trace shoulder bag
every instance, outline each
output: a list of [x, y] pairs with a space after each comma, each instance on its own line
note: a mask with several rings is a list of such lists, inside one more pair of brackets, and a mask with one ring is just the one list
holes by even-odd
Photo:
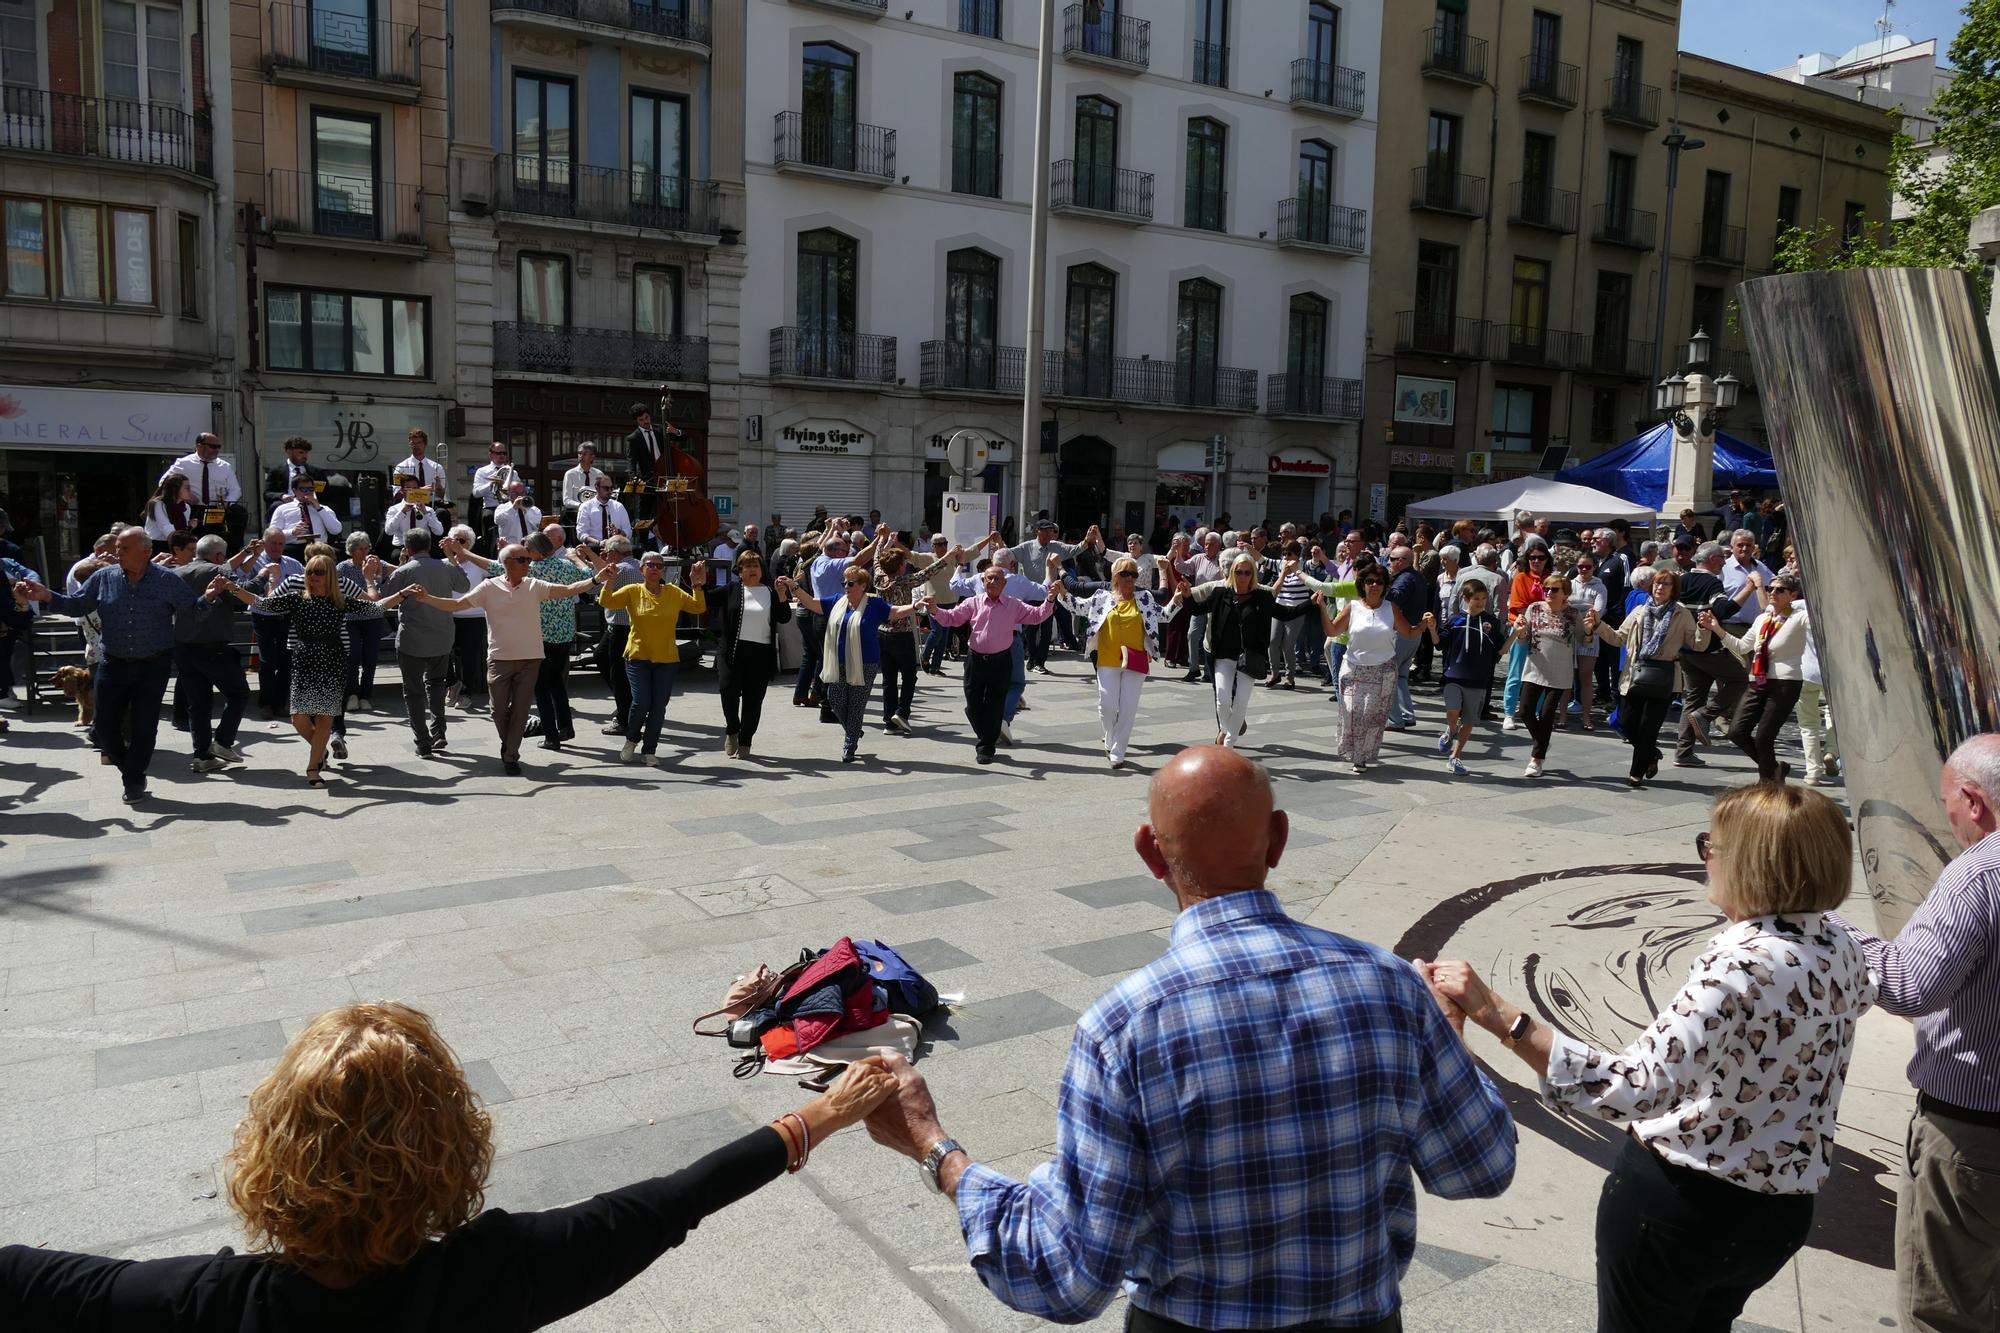
[[1637, 662], [1626, 690], [1627, 697], [1653, 700], [1670, 698], [1674, 692], [1676, 667], [1671, 660], [1652, 658]]

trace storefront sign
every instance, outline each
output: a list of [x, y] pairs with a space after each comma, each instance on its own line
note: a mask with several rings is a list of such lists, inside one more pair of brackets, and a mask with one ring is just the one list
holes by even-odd
[[1466, 455], [1466, 472], [1468, 476], [1483, 477], [1491, 475], [1491, 453], [1487, 451], [1473, 451]]
[[[986, 464], [1007, 464], [1014, 462], [1014, 448], [1012, 442], [997, 435], [981, 431], [987, 450]], [[927, 460], [944, 460], [947, 456], [946, 450], [952, 431], [933, 435], [926, 441], [925, 452]]]
[[999, 527], [999, 495], [984, 493], [949, 492], [944, 496], [941, 529], [952, 544], [973, 548]]
[[728, 518], [733, 516], [734, 497], [726, 494], [713, 494], [709, 497], [719, 517]]
[[[274, 457], [282, 440], [298, 434], [312, 442], [312, 463], [327, 468], [387, 469], [409, 455], [408, 431], [422, 428], [433, 441], [437, 440], [440, 405], [434, 402], [380, 401], [373, 403], [329, 402], [324, 399], [286, 399], [266, 395], [261, 400], [263, 426], [260, 439], [265, 453]], [[439, 457], [435, 443], [432, 458]]]
[[137, 393], [21, 386], [0, 386], [0, 447], [181, 453], [192, 451], [195, 435], [213, 429], [213, 408], [206, 394]]
[[1267, 471], [1272, 475], [1331, 476], [1332, 465], [1321, 456], [1309, 452], [1295, 451], [1284, 453], [1274, 453], [1268, 458]]
[[1404, 376], [1398, 376], [1395, 382], [1394, 420], [1400, 422], [1445, 426], [1454, 424], [1457, 387], [1456, 381]]
[[776, 452], [828, 456], [867, 456], [873, 453], [873, 435], [853, 427], [851, 423], [836, 421], [809, 421], [779, 428], [774, 445]]
[[1392, 467], [1407, 467], [1452, 469], [1456, 462], [1454, 453], [1400, 449], [1391, 451], [1390, 462]]
[[1378, 523], [1387, 522], [1387, 505], [1388, 487], [1384, 484], [1372, 484], [1369, 489], [1369, 513], [1371, 518]]

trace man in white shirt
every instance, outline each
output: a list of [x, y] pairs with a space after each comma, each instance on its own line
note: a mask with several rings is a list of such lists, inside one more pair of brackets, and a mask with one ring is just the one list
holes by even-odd
[[579, 508], [598, 493], [598, 479], [609, 481], [608, 474], [594, 467], [595, 455], [594, 445], [586, 442], [579, 447], [577, 465], [566, 471], [561, 482], [561, 500], [564, 508]]
[[1720, 571], [1725, 593], [1739, 604], [1739, 613], [1725, 626], [1739, 638], [1763, 608], [1763, 591], [1776, 575], [1759, 557], [1759, 542], [1756, 534], [1745, 528], [1739, 528], [1729, 536], [1731, 555]]
[[385, 543], [393, 549], [403, 548], [408, 533], [413, 529], [425, 530], [433, 537], [443, 537], [443, 522], [429, 505], [416, 503], [410, 497], [420, 484], [415, 473], [398, 471], [404, 482], [404, 497], [389, 508], [384, 517], [383, 528]]
[[503, 546], [522, 542], [540, 528], [542, 512], [529, 501], [524, 483], [516, 479], [506, 489], [504, 502], [491, 512], [498, 543]]
[[292, 499], [277, 506], [272, 513], [268, 527], [286, 534], [286, 550], [296, 558], [307, 544], [339, 535], [342, 531], [341, 521], [331, 508], [320, 503], [313, 480], [303, 477], [294, 486]]
[[[451, 662], [447, 669], [446, 703], [457, 704], [466, 699], [477, 700], [486, 696], [487, 632], [485, 611], [474, 608], [452, 612], [454, 639]], [[487, 578], [488, 560], [473, 554], [475, 535], [468, 524], [457, 524], [439, 542], [440, 557], [466, 573], [470, 589], [476, 587]]]
[[429, 441], [426, 432], [419, 428], [409, 430], [410, 455], [404, 460], [396, 464], [392, 472], [392, 479], [413, 478], [417, 487], [429, 490], [432, 502], [437, 503], [447, 502], [446, 474], [441, 464], [428, 458]]
[[204, 507], [221, 506], [231, 509], [222, 528], [206, 523], [206, 514], [195, 529], [198, 535], [224, 530], [231, 546], [241, 543], [248, 516], [243, 507], [243, 491], [232, 464], [222, 457], [219, 438], [214, 433], [204, 432], [196, 436], [194, 452], [177, 458], [162, 476], [177, 473], [188, 479], [187, 497]]
[[519, 480], [519, 473], [509, 464], [507, 446], [496, 441], [489, 446], [488, 461], [474, 472], [473, 497], [484, 532], [491, 532], [496, 509], [505, 503], [510, 484]]
[[628, 509], [615, 497], [613, 482], [609, 475], [598, 470], [595, 474], [594, 494], [584, 498], [579, 506], [576, 523], [579, 545], [598, 546], [620, 533], [629, 540], [634, 532]]

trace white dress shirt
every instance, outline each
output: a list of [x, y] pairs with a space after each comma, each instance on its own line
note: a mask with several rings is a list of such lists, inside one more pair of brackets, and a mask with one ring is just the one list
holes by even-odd
[[179, 474], [189, 480], [188, 498], [203, 504], [223, 504], [241, 502], [243, 492], [232, 465], [228, 459], [219, 455], [213, 462], [204, 464], [198, 454], [191, 453], [175, 460], [163, 475]]
[[621, 533], [629, 538], [633, 535], [632, 523], [625, 506], [615, 497], [603, 503], [593, 494], [582, 502], [579, 508], [576, 524], [578, 539], [605, 540], [614, 532]]
[[580, 506], [589, 498], [594, 497], [597, 479], [608, 475], [602, 469], [577, 467], [570, 468], [563, 476], [561, 490], [563, 506]]
[[1747, 565], [1732, 555], [1724, 564], [1720, 577], [1729, 598], [1738, 602], [1740, 608], [1737, 620], [1730, 622], [1746, 624], [1755, 618], [1763, 607], [1762, 593], [1745, 591], [1749, 574], [1756, 573], [1761, 580], [1760, 587], [1767, 589], [1775, 574], [1760, 560], [1753, 560]]
[[531, 504], [524, 503], [517, 507], [511, 503], [505, 503], [494, 510], [494, 519], [497, 530], [504, 543], [519, 543], [539, 529], [542, 517], [541, 511]]
[[497, 464], [489, 463], [480, 467], [474, 474], [473, 493], [488, 509], [494, 508], [504, 501], [506, 487], [514, 480], [519, 479], [519, 473], [508, 463]]
[[420, 460], [413, 454], [394, 466], [391, 477], [410, 476], [419, 478], [419, 485], [430, 490], [434, 501], [448, 500], [444, 469], [439, 463], [426, 457]]
[[443, 536], [443, 522], [429, 506], [412, 504], [405, 501], [391, 506], [384, 518], [384, 536], [390, 546], [401, 547], [407, 534], [413, 528], [422, 528], [436, 537]]
[[[308, 504], [302, 507], [295, 498], [280, 504], [273, 511], [269, 525], [284, 532], [288, 543], [307, 542], [338, 535], [343, 530], [341, 521], [331, 508], [323, 504]], [[303, 522], [309, 524], [310, 531], [305, 536], [294, 536], [294, 530]]]

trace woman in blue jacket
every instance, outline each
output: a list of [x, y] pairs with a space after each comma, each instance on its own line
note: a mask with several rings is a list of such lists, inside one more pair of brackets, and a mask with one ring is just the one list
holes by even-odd
[[826, 703], [845, 730], [842, 762], [853, 762], [865, 724], [870, 694], [881, 665], [880, 628], [889, 621], [915, 615], [915, 605], [892, 606], [884, 597], [869, 593], [872, 576], [867, 563], [849, 563], [842, 575], [844, 597], [820, 600], [794, 587], [794, 601], [825, 620], [820, 673], [826, 692]]
[[1426, 631], [1440, 645], [1443, 664], [1443, 695], [1446, 708], [1446, 727], [1437, 740], [1439, 752], [1447, 754], [1446, 771], [1456, 775], [1467, 772], [1462, 760], [1463, 751], [1490, 691], [1498, 660], [1508, 641], [1508, 632], [1499, 615], [1488, 609], [1489, 592], [1485, 583], [1474, 578], [1461, 583], [1459, 590], [1460, 606], [1440, 632], [1434, 622]]

